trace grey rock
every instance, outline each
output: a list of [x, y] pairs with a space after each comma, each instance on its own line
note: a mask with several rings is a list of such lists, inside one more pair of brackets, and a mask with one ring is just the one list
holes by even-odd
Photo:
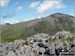
[[64, 38], [62, 37], [66, 38], [68, 37], [72, 38], [72, 34], [70, 32], [66, 31], [59, 31], [61, 32], [56, 32], [58, 33], [54, 34], [59, 36], [59, 38]]
[[50, 35], [42, 33], [40, 34], [34, 35], [35, 38], [39, 37], [42, 38], [46, 38]]
[[29, 44], [30, 44], [34, 42], [34, 38], [32, 37], [31, 37], [27, 38], [28, 45]]
[[16, 56], [16, 55], [13, 51], [9, 51], [7, 55], [5, 56]]
[[54, 55], [55, 54], [55, 50], [54, 47], [48, 47], [45, 52], [47, 55]]
[[20, 39], [16, 40], [14, 42], [14, 48], [17, 48], [22, 47], [25, 42], [24, 40]]
[[42, 40], [46, 40], [44, 39], [48, 38], [49, 35], [47, 34], [42, 33], [40, 34], [34, 35], [33, 38], [34, 36], [37, 41]]
[[[0, 56], [54, 56], [59, 55], [63, 53], [64, 53], [64, 46], [62, 41], [61, 41], [63, 37], [65, 39], [69, 37], [72, 39], [75, 39], [73, 38], [72, 38], [72, 34], [70, 32], [66, 31], [60, 32], [62, 31], [58, 32], [54, 35], [53, 36], [49, 36], [48, 34], [43, 33], [35, 35], [31, 37], [27, 38], [27, 40], [24, 40], [20, 39], [16, 40], [13, 42], [5, 43], [7, 44], [0, 43]], [[70, 46], [68, 41], [63, 42], [65, 43], [67, 48], [66, 48], [68, 51], [69, 53], [69, 49], [70, 51], [71, 53], [75, 52], [74, 48], [75, 49], [73, 46], [71, 49], [71, 51], [70, 48]], [[72, 43], [72, 45], [75, 46], [75, 40], [73, 40]]]
[[28, 52], [30, 53], [26, 54], [26, 56], [34, 56], [36, 55], [32, 52]]
[[4, 49], [4, 44], [0, 43], [0, 53], [3, 53]]
[[69, 43], [66, 41], [65, 42], [65, 43], [67, 47], [67, 51], [69, 51], [70, 47]]
[[29, 53], [31, 51], [31, 47], [27, 45], [25, 45], [21, 48], [21, 52], [24, 53]]
[[45, 44], [47, 43], [38, 43], [38, 46], [46, 49], [47, 48], [49, 47]]
[[38, 54], [41, 53], [41, 54], [45, 53], [45, 49], [37, 46], [38, 47], [33, 48], [32, 50], [33, 52]]
[[59, 40], [54, 43], [56, 49], [60, 48], [60, 47], [64, 49], [62, 42]]

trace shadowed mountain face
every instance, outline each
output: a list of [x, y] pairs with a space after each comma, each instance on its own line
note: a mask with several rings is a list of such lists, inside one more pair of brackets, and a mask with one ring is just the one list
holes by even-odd
[[54, 14], [53, 14], [49, 16], [38, 19], [31, 20], [26, 22], [22, 22], [20, 23], [7, 25], [6, 23], [6, 25], [2, 25], [2, 29], [1, 27], [2, 32], [2, 36], [1, 36], [3, 43], [5, 41], [9, 41], [7, 42], [15, 40], [19, 38], [27, 39], [26, 38], [28, 37], [38, 33], [46, 33], [50, 35], [52, 35], [59, 31], [68, 31], [72, 33], [74, 33], [75, 26], [74, 28], [75, 22], [75, 18], [72, 16], [65, 14], [60, 13], [56, 13]]

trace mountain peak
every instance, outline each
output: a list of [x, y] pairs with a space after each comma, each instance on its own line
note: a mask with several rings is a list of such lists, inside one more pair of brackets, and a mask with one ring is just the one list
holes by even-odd
[[58, 12], [53, 15], [60, 14], [58, 15], [63, 15], [65, 13], [60, 13]]
[[56, 13], [49, 16], [54, 17], [56, 18], [66, 16], [74, 18], [73, 17], [73, 16], [67, 14], [61, 13], [57, 12], [59, 13]]
[[61, 15], [67, 15], [63, 13], [58, 13], [60, 12], [56, 13], [55, 13], [49, 16]]

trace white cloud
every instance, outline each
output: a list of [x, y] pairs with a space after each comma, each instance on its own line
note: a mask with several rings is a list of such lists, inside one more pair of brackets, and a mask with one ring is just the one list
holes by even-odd
[[34, 8], [40, 4], [40, 1], [36, 2], [34, 2], [29, 5], [30, 8]]
[[24, 7], [21, 6], [17, 7], [17, 11], [21, 11], [23, 8]]
[[18, 23], [21, 22], [16, 20], [13, 20], [5, 22], [7, 23], [14, 24], [14, 23]]
[[2, 8], [8, 6], [8, 4], [10, 0], [0, 0], [0, 8]]
[[55, 1], [57, 0], [54, 1], [50, 0], [52, 1], [46, 0], [42, 3], [41, 3], [39, 7], [37, 7], [37, 12], [38, 14], [47, 12], [48, 11], [54, 9], [65, 8], [65, 5], [61, 3], [62, 1], [63, 0]]

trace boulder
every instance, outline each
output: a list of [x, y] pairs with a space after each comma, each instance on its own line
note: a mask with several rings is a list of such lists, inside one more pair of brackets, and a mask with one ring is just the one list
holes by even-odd
[[59, 39], [58, 41], [54, 42], [55, 48], [57, 49], [61, 47], [63, 50], [64, 48], [62, 43]]
[[21, 52], [27, 54], [25, 53], [29, 53], [31, 51], [31, 47], [27, 45], [25, 45], [21, 48]]
[[36, 42], [33, 44], [33, 48], [39, 45], [37, 44], [40, 42]]
[[24, 46], [22, 45], [26, 42], [24, 40], [20, 39], [16, 40], [14, 42], [14, 48], [18, 48], [22, 46]]
[[39, 34], [33, 36], [36, 38], [38, 37], [42, 38], [46, 38], [50, 35], [43, 33]]
[[38, 46], [46, 49], [47, 48], [49, 47], [43, 43], [38, 43]]
[[40, 55], [41, 55], [45, 53], [45, 49], [37, 46], [38, 47], [34, 47], [32, 50], [36, 55], [36, 53]]
[[62, 37], [66, 38], [68, 37], [72, 38], [72, 34], [70, 32], [66, 31], [59, 31], [61, 32], [56, 32], [58, 33], [54, 34], [59, 36], [59, 38], [64, 38]]
[[39, 40], [43, 40], [47, 38], [48, 38], [49, 35], [44, 33], [39, 34], [32, 36], [38, 41]]
[[7, 55], [5, 56], [16, 56], [16, 55], [13, 51], [9, 51]]
[[65, 43], [67, 47], [66, 50], [69, 51], [70, 50], [70, 46], [68, 42], [66, 40]]
[[50, 55], [54, 55], [55, 54], [55, 50], [54, 47], [48, 47], [45, 52], [45, 54]]
[[34, 38], [32, 37], [31, 37], [27, 38], [27, 40], [28, 44], [32, 44], [34, 42]]
[[26, 56], [37, 56], [32, 52], [28, 52], [30, 53], [26, 54]]

